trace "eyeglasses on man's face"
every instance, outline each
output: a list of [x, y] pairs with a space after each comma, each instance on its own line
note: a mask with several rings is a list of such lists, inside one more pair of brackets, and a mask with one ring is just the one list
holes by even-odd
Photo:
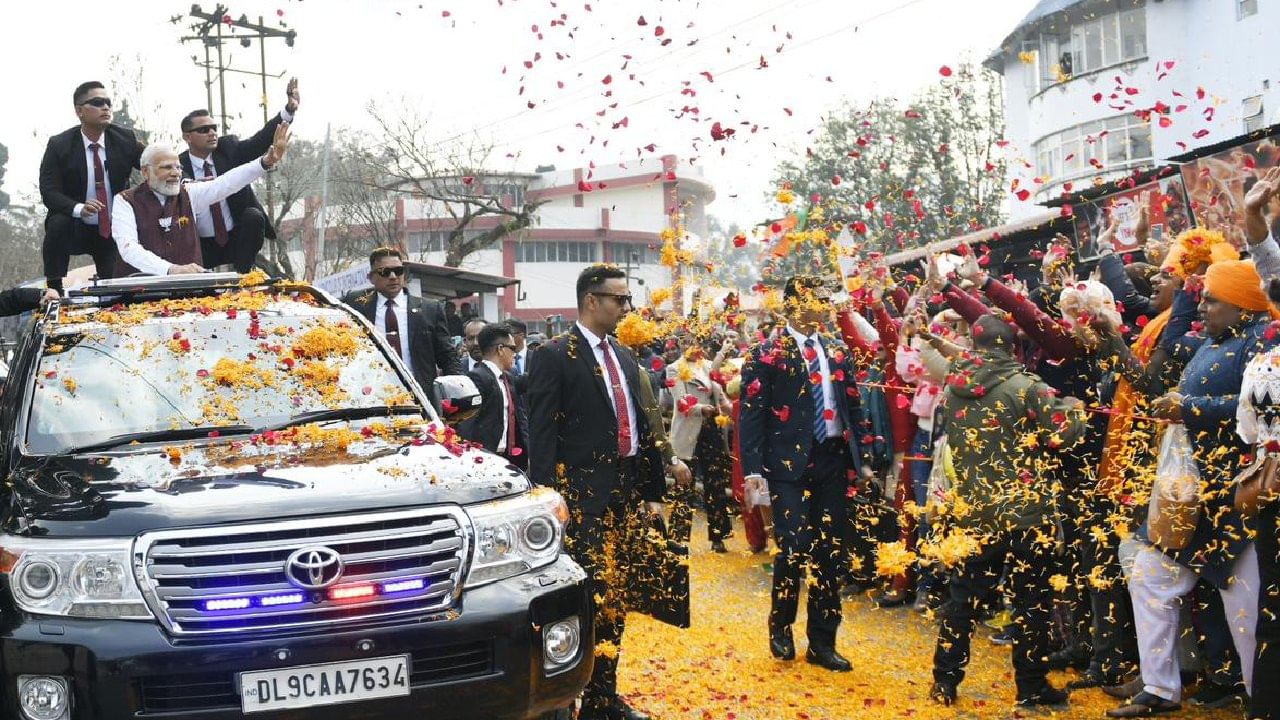
[[375, 271], [375, 274], [383, 278], [388, 278], [392, 276], [403, 276], [407, 269], [403, 266], [395, 266], [393, 267], [386, 267]]
[[611, 298], [621, 306], [634, 306], [633, 299], [633, 295], [628, 293], [624, 294], [600, 292], [592, 292], [589, 294], [599, 297], [606, 297]]
[[205, 134], [213, 134], [217, 132], [218, 128], [218, 124], [212, 124], [208, 125], [193, 128], [187, 132], [190, 133]]
[[98, 108], [108, 108], [112, 107], [112, 102], [110, 98], [104, 97], [95, 97], [84, 101], [79, 104], [81, 106], [89, 105]]
[[500, 344], [499, 347], [504, 348], [514, 353], [518, 353], [518, 347], [513, 344]]

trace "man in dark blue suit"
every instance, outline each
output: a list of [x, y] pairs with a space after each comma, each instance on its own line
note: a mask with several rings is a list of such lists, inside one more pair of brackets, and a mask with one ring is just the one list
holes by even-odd
[[839, 541], [847, 517], [847, 494], [851, 475], [869, 465], [859, 445], [861, 416], [851, 352], [831, 335], [822, 333], [832, 326], [829, 292], [818, 277], [793, 277], [784, 288], [788, 326], [753, 349], [742, 371], [743, 398], [740, 425], [743, 471], [749, 487], [767, 483], [773, 509], [775, 537], [781, 551], [775, 560], [769, 623], [770, 648], [773, 656], [790, 661], [796, 654], [791, 628], [796, 619], [802, 567], [808, 563], [815, 576], [808, 593], [807, 661], [834, 671], [849, 671], [852, 665], [836, 651], [836, 633], [841, 620], [839, 582], [848, 554]]

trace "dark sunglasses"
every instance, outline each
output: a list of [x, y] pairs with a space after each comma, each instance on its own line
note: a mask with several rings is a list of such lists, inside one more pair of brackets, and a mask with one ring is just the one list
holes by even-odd
[[81, 106], [88, 105], [99, 108], [108, 108], [112, 106], [112, 102], [111, 99], [103, 97], [95, 97], [80, 103]]
[[407, 269], [403, 266], [397, 266], [395, 267], [389, 267], [380, 269], [375, 271], [374, 273], [383, 278], [387, 278], [393, 275], [398, 276], [403, 276]]
[[501, 347], [511, 351], [511, 352], [515, 353], [519, 352], [517, 346], [512, 344], [500, 344], [499, 347]]
[[632, 294], [619, 294], [599, 292], [592, 292], [589, 294], [599, 297], [608, 297], [613, 299], [620, 305], [634, 306]]
[[217, 132], [218, 128], [218, 124], [211, 124], [193, 128], [187, 132], [205, 134], [212, 134]]

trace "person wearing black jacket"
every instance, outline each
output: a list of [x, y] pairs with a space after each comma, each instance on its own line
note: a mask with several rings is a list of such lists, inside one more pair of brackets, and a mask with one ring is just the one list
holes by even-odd
[[[188, 149], [179, 155], [184, 178], [191, 180], [208, 180], [262, 156], [271, 145], [276, 129], [282, 122], [292, 123], [300, 102], [296, 77], [290, 80], [287, 87], [288, 101], [285, 108], [248, 140], [241, 140], [235, 135], [218, 136], [218, 127], [206, 109], [194, 110], [181, 120], [181, 130]], [[267, 237], [276, 238], [276, 232], [251, 186], [246, 186], [225, 200], [217, 203], [207, 211], [196, 213], [196, 225], [200, 238], [204, 266], [211, 269], [224, 264], [231, 264], [240, 274], [249, 272]]]
[[514, 379], [511, 375], [516, 349], [510, 328], [503, 324], [489, 324], [481, 330], [477, 340], [483, 359], [468, 374], [476, 385], [482, 400], [480, 411], [475, 417], [458, 428], [464, 438], [483, 445], [485, 449], [506, 458], [518, 467], [526, 467], [529, 430], [526, 408], [520, 393], [516, 390]]
[[370, 271], [368, 277], [375, 289], [348, 296], [344, 301], [371, 321], [409, 368], [424, 391], [430, 396], [436, 375], [463, 375], [459, 359], [452, 346], [445, 323], [444, 312], [441, 303], [429, 301], [410, 295], [404, 285], [406, 270], [399, 250], [385, 247], [375, 249], [370, 255]]
[[113, 277], [116, 248], [111, 231], [111, 207], [113, 194], [128, 188], [131, 171], [138, 168], [143, 146], [133, 131], [112, 124], [112, 99], [101, 82], [89, 81], [78, 86], [72, 94], [75, 112], [80, 124], [50, 138], [40, 164], [39, 185], [42, 202], [48, 210], [42, 249], [44, 272], [48, 287], [60, 291], [73, 255], [91, 254], [99, 278]]
[[829, 293], [818, 277], [797, 277], [789, 279], [783, 292], [788, 311], [786, 327], [753, 349], [742, 370], [743, 397], [739, 424], [742, 469], [748, 487], [761, 488], [766, 482], [772, 505], [776, 540], [782, 552], [775, 558], [768, 629], [771, 654], [787, 661], [796, 657], [791, 625], [795, 622], [804, 564], [812, 564], [814, 577], [808, 591], [807, 661], [833, 671], [850, 671], [851, 663], [836, 651], [836, 634], [842, 618], [839, 588], [847, 561], [847, 550], [839, 542], [847, 518], [850, 475], [854, 470], [870, 475], [870, 460], [861, 442], [864, 427], [852, 354], [839, 340], [819, 333], [830, 324]]
[[575, 287], [579, 320], [567, 331], [530, 354], [528, 400], [530, 411], [530, 480], [539, 485], [558, 488], [565, 497], [571, 516], [565, 531], [566, 551], [588, 572], [597, 645], [611, 649], [597, 653], [592, 677], [584, 693], [580, 720], [640, 720], [647, 717], [617, 696], [617, 649], [621, 644], [628, 604], [625, 593], [639, 572], [627, 550], [644, 528], [641, 501], [660, 502], [666, 484], [655, 432], [640, 399], [640, 383], [645, 381], [631, 352], [611, 336], [621, 319], [633, 307], [624, 272], [615, 266], [591, 265], [580, 274]]
[[11, 289], [0, 292], [0, 317], [6, 317], [13, 316], [37, 309], [43, 304], [57, 297], [57, 290], [43, 290], [39, 288], [16, 287]]

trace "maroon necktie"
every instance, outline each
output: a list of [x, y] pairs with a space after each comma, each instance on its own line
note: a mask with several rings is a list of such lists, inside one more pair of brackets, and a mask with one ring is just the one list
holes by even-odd
[[98, 151], [101, 147], [99, 143], [90, 143], [88, 147], [93, 154], [94, 172], [94, 183], [96, 199], [104, 208], [97, 213], [98, 221], [98, 235], [104, 239], [111, 239], [111, 222], [109, 198], [107, 192], [104, 170], [102, 159]]
[[[228, 235], [224, 217], [222, 213], [222, 200], [210, 206], [210, 210], [215, 230], [215, 242], [220, 247], [226, 247], [228, 240]], [[212, 170], [212, 166], [210, 162], [206, 161], [203, 165], [204, 169], [204, 177], [211, 180], [215, 177]]]
[[386, 338], [393, 348], [398, 357], [403, 359], [399, 332], [398, 321], [395, 310], [396, 305], [394, 300], [387, 300], [385, 307], [385, 316], [384, 325]]
[[632, 435], [627, 402], [618, 368], [612, 356], [607, 340], [602, 340], [600, 346], [603, 351], [604, 360], [613, 397], [618, 427], [618, 449], [620, 458], [627, 457], [631, 453]]
[[507, 447], [506, 452], [508, 456], [516, 456], [514, 450], [517, 446], [517, 438], [516, 399], [508, 374], [504, 371], [500, 377], [506, 392], [508, 400], [507, 417], [506, 421], [507, 425], [506, 431], [507, 441]]

